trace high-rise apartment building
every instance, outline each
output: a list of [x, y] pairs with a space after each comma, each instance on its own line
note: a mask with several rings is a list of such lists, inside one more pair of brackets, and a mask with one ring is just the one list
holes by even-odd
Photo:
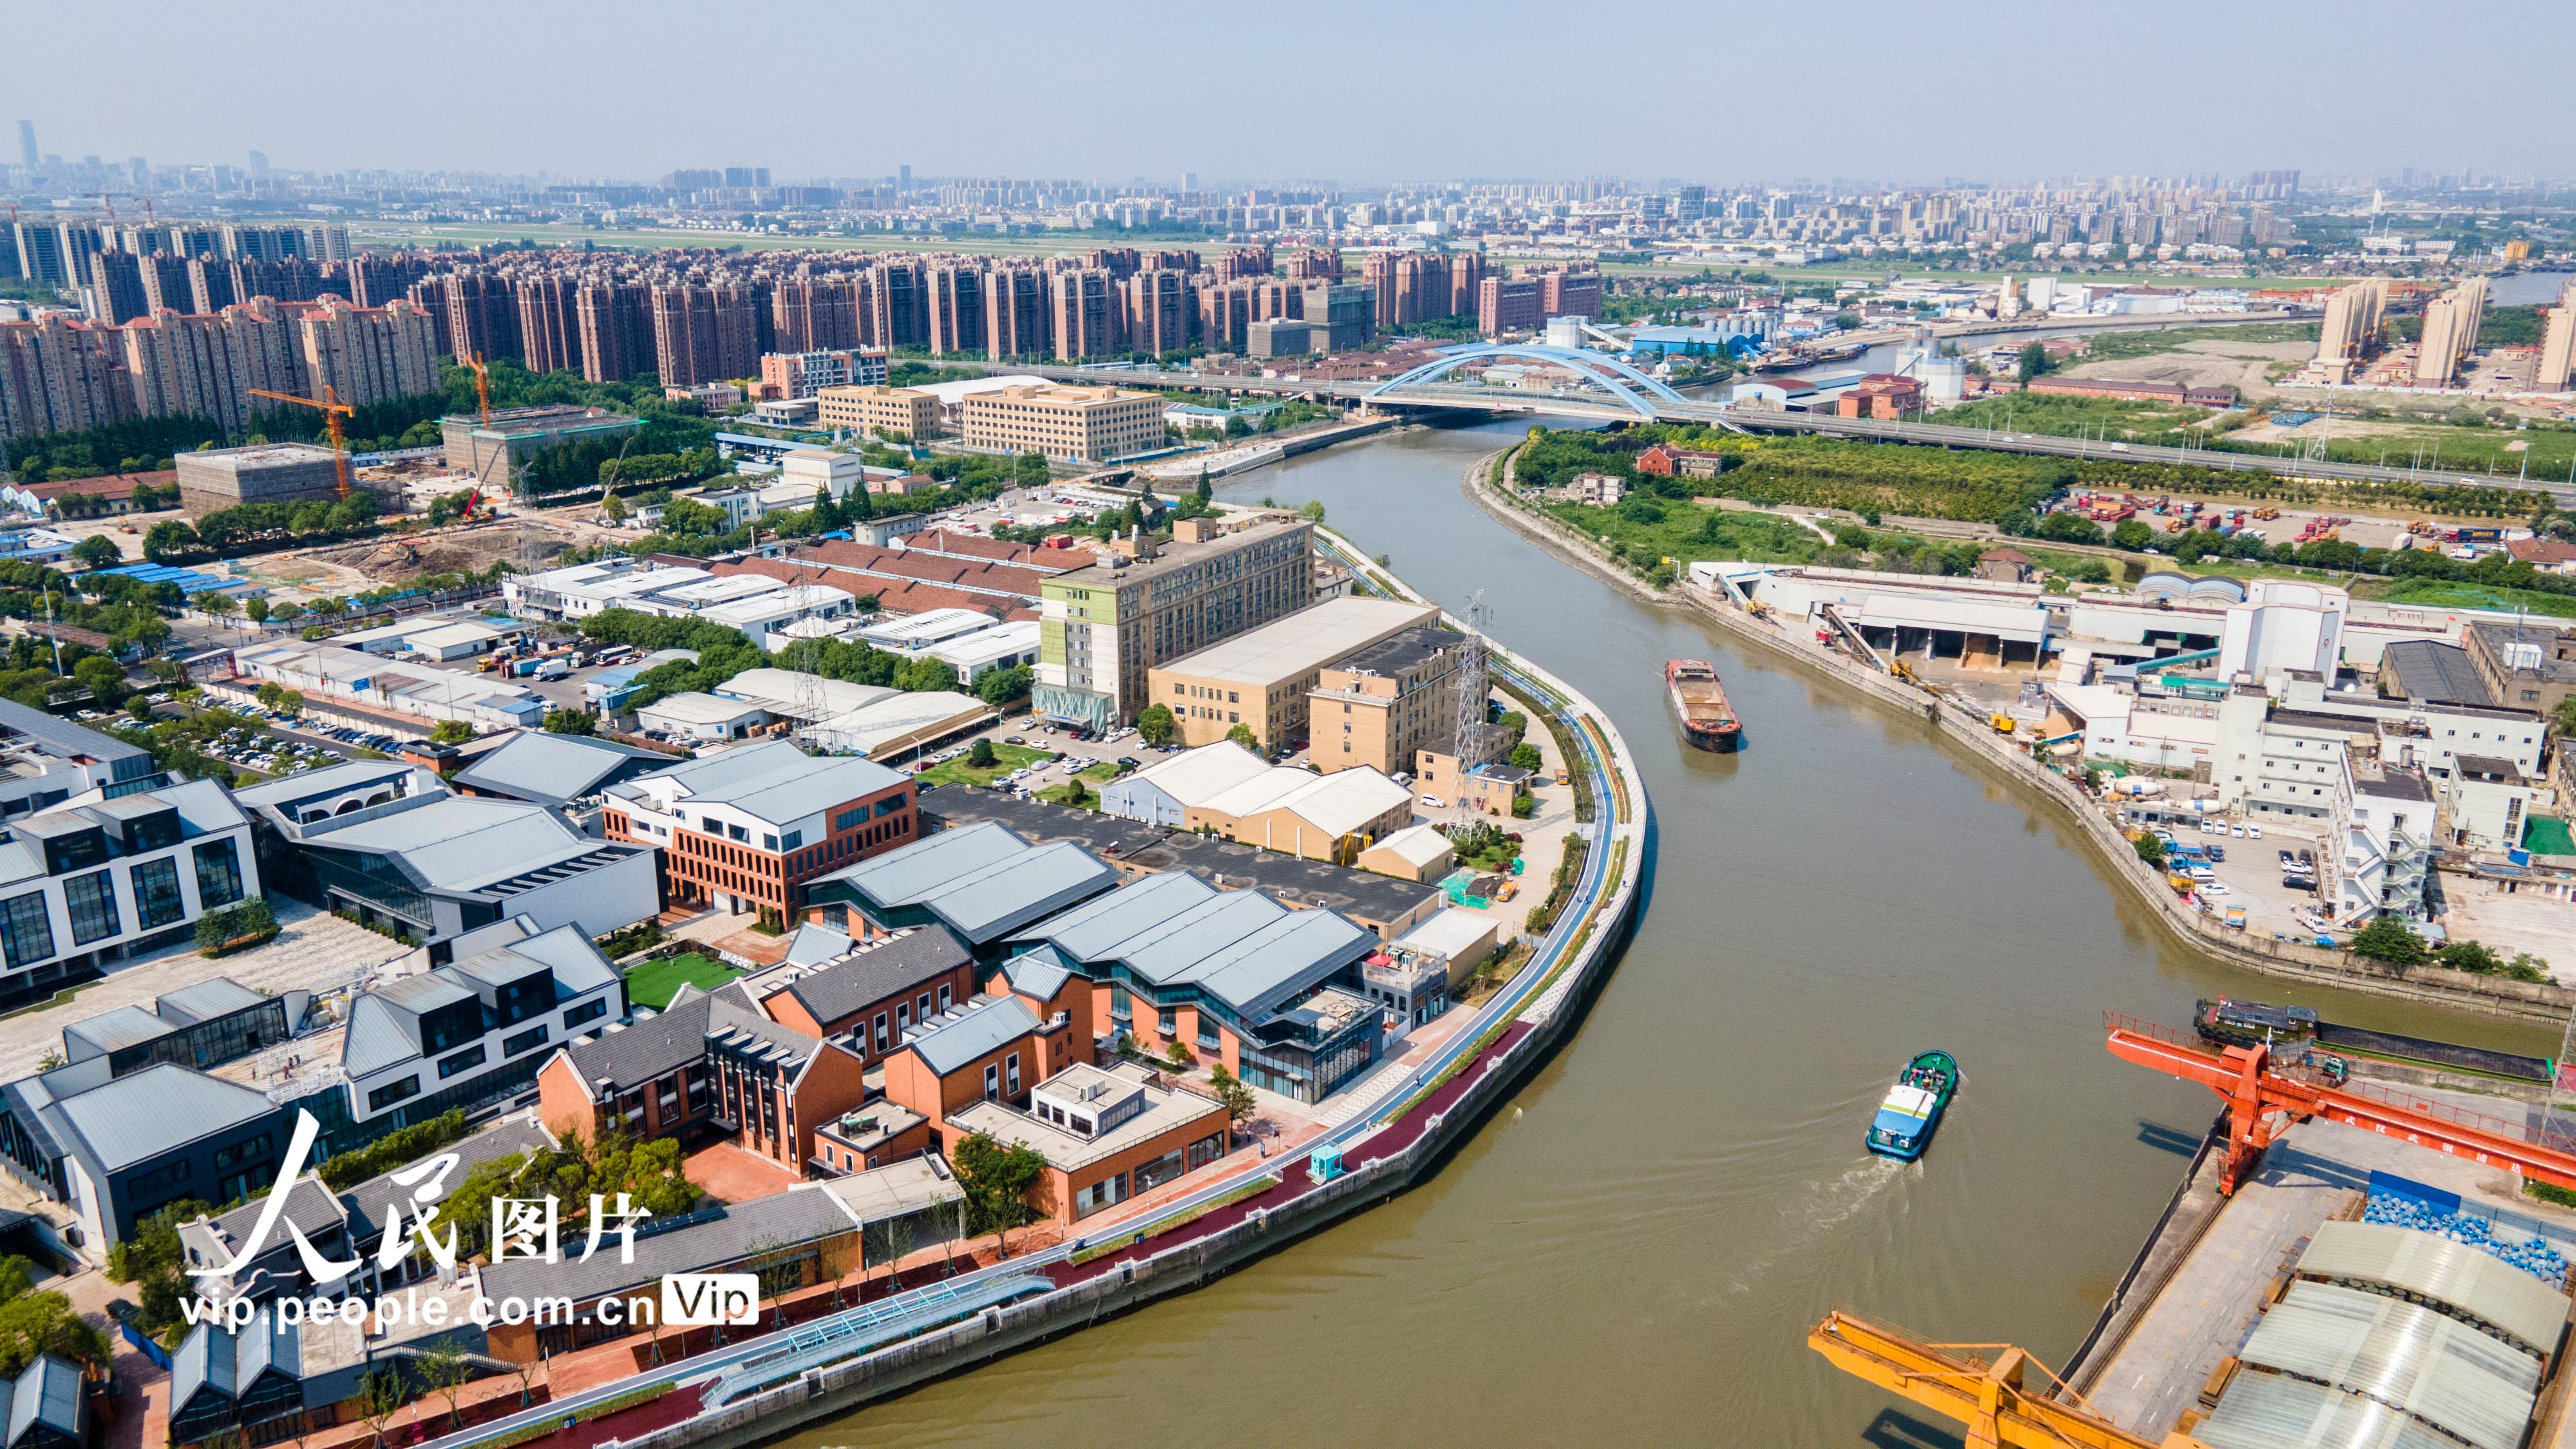
[[316, 300], [324, 293], [324, 283], [319, 268], [303, 258], [290, 256], [276, 262], [237, 258], [227, 265], [235, 298], [266, 296], [282, 301], [297, 302]]
[[132, 415], [132, 397], [118, 338], [112, 329], [75, 322], [55, 313], [27, 323], [0, 323], [0, 436], [15, 437], [81, 429]]
[[2535, 388], [2541, 392], [2567, 391], [2572, 372], [2576, 372], [2576, 284], [2570, 284], [2563, 292], [2556, 307], [2548, 310], [2546, 329], [2535, 375]]
[[1033, 701], [1036, 711], [1055, 719], [1097, 726], [1133, 721], [1145, 704], [1149, 669], [1304, 608], [1312, 601], [1311, 524], [1289, 517], [1261, 516], [1227, 525], [1214, 520], [1187, 520], [1176, 526], [1173, 543], [1133, 560], [1120, 558], [1043, 579], [1040, 658]]
[[909, 257], [884, 260], [869, 269], [865, 319], [861, 343], [891, 349], [929, 345], [927, 268], [918, 260]]
[[314, 387], [330, 385], [341, 402], [360, 406], [389, 399], [439, 391], [439, 342], [427, 313], [400, 299], [380, 309], [361, 309], [333, 297], [301, 311], [297, 319], [306, 380]]
[[350, 258], [345, 269], [348, 299], [362, 307], [380, 307], [395, 298], [406, 296], [412, 284], [426, 274], [425, 264], [412, 257], [369, 254]]
[[979, 261], [938, 263], [929, 269], [926, 281], [927, 293], [928, 348], [935, 355], [951, 355], [980, 351], [985, 344], [987, 330], [984, 317], [986, 263]]
[[219, 312], [239, 300], [232, 289], [232, 278], [229, 266], [210, 253], [190, 257], [186, 264], [189, 288], [189, 305], [181, 309], [202, 314]]
[[1049, 274], [1035, 267], [1003, 263], [986, 273], [984, 280], [985, 353], [988, 361], [1046, 355], [1051, 349], [1051, 292]]
[[1596, 270], [1551, 270], [1540, 272], [1537, 278], [1541, 288], [1541, 309], [1543, 317], [1578, 316], [1595, 319], [1602, 314], [1603, 279]]
[[[248, 396], [250, 387], [278, 388], [282, 380], [245, 373], [244, 366], [262, 355], [257, 347], [236, 348], [230, 335], [233, 319], [219, 315], [191, 315], [163, 308], [118, 330], [136, 411], [144, 416], [195, 415], [212, 419], [229, 433], [246, 432], [253, 413], [269, 411], [269, 403]], [[258, 325], [260, 319], [246, 319], [247, 325]]]
[[513, 288], [518, 334], [525, 364], [532, 373], [577, 370], [581, 365], [581, 334], [578, 313], [579, 277], [562, 273], [550, 273], [520, 279]]
[[524, 361], [526, 355], [520, 336], [518, 305], [509, 282], [499, 274], [477, 269], [448, 272], [440, 279], [446, 302], [447, 350], [461, 363], [472, 359]]
[[1080, 268], [1057, 271], [1051, 275], [1051, 328], [1055, 357], [1060, 363], [1113, 356], [1124, 350], [1118, 329], [1122, 311], [1116, 283], [1108, 269]]
[[61, 235], [53, 224], [21, 220], [13, 228], [20, 275], [58, 289], [72, 287], [70, 262], [64, 251]]
[[2488, 290], [2485, 277], [2468, 278], [2426, 307], [2414, 376], [2416, 386], [2448, 387], [2457, 379], [2462, 365], [2476, 347]]
[[306, 257], [307, 234], [302, 227], [226, 224], [222, 230], [223, 252], [228, 259], [267, 262], [271, 263]]
[[576, 296], [576, 317], [581, 367], [585, 380], [592, 382], [624, 381], [656, 365], [649, 289], [641, 284], [592, 280], [581, 285]]
[[760, 354], [759, 312], [766, 302], [746, 283], [718, 283], [709, 285], [671, 284], [654, 286], [650, 305], [658, 376], [663, 385], [687, 387], [755, 376]]
[[165, 309], [180, 312], [196, 311], [188, 259], [161, 250], [139, 258], [146, 313]]
[[143, 315], [149, 310], [141, 259], [128, 252], [114, 251], [99, 254], [91, 259], [92, 280], [88, 287], [87, 312], [94, 321], [113, 326]]
[[1150, 269], [1136, 272], [1122, 285], [1125, 303], [1124, 322], [1129, 349], [1160, 357], [1187, 352], [1197, 314], [1189, 275], [1176, 270]]
[[797, 275], [778, 282], [771, 293], [771, 305], [776, 349], [790, 353], [850, 348], [861, 345], [865, 278], [845, 275]]
[[1243, 352], [1252, 318], [1254, 284], [1248, 281], [1204, 282], [1197, 288], [1199, 340], [1209, 352]]
[[1538, 327], [1545, 316], [1540, 283], [1536, 279], [1489, 276], [1481, 280], [1478, 305], [1479, 330], [1488, 341], [1511, 331], [1525, 331]]
[[2381, 333], [2386, 294], [2385, 279], [2367, 279], [2339, 290], [2329, 298], [2321, 323], [2319, 350], [2316, 359], [2333, 382], [2348, 382], [2359, 364], [2376, 346]]
[[31, 170], [38, 167], [42, 161], [32, 120], [22, 119], [17, 122], [23, 164]]

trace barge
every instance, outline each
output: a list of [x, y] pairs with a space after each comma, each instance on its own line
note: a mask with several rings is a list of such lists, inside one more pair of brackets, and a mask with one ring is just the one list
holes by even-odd
[[1690, 743], [1699, 748], [1722, 752], [1737, 750], [1741, 742], [1742, 728], [1713, 666], [1705, 660], [1668, 660], [1666, 674], [1669, 697], [1677, 719]]

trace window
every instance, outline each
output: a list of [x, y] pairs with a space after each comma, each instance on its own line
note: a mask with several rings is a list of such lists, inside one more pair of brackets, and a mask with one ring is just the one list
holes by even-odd
[[873, 812], [880, 817], [893, 813], [903, 808], [908, 801], [906, 796], [899, 794], [876, 801]]
[[781, 849], [792, 851], [800, 848], [802, 844], [802, 836], [801, 831], [786, 831], [781, 839]]
[[996, 1065], [987, 1064], [984, 1074], [984, 1095], [987, 1101], [998, 1099], [999, 1095], [1000, 1068]]
[[0, 951], [5, 951], [6, 964], [12, 969], [22, 969], [52, 956], [55, 950], [45, 894], [38, 890], [0, 902]]
[[763, 849], [775, 852], [781, 850], [781, 839], [776, 834], [764, 833], [762, 837]]
[[938, 990], [938, 1005], [943, 1012], [950, 1007], [952, 999], [952, 988], [950, 984], [943, 983]]
[[899, 1003], [895, 1010], [895, 1024], [898, 1031], [908, 1031], [911, 1024], [910, 1004]]
[[1011, 1095], [1016, 1096], [1020, 1090], [1021, 1078], [1020, 1054], [1014, 1051], [1005, 1058], [1007, 1073], [1007, 1089]]
[[101, 871], [90, 875], [74, 877], [64, 882], [64, 893], [74, 944], [83, 945], [115, 935], [121, 929], [111, 872]]
[[873, 1018], [873, 1034], [876, 1048], [881, 1055], [889, 1045], [887, 1014], [879, 1011]]
[[527, 1031], [505, 1038], [503, 1045], [504, 1058], [512, 1057], [544, 1044], [548, 1038], [548, 1028], [541, 1023]]
[[139, 926], [147, 929], [176, 922], [184, 916], [184, 905], [175, 858], [165, 857], [138, 864], [132, 868], [130, 884], [136, 902]]
[[487, 1058], [486, 1048], [479, 1044], [438, 1061], [438, 1071], [442, 1080], [483, 1065]]
[[569, 1032], [588, 1022], [603, 1017], [608, 1010], [605, 998], [594, 1000], [566, 1011], [563, 1020], [563, 1027]]
[[921, 1020], [926, 1021], [932, 1016], [932, 996], [927, 992], [923, 992], [919, 997], [916, 1004], [916, 1017]]
[[726, 832], [733, 841], [748, 843], [749, 833], [746, 827], [739, 825], [726, 826]]
[[368, 1096], [368, 1108], [370, 1112], [378, 1111], [418, 1094], [420, 1087], [419, 1077], [415, 1075], [372, 1089]]
[[198, 843], [193, 849], [201, 910], [209, 910], [232, 904], [242, 899], [244, 893], [236, 843], [232, 837]]

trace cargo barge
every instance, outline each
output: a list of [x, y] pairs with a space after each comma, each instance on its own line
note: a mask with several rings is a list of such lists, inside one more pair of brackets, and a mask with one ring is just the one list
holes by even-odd
[[2329, 1052], [2429, 1070], [2464, 1073], [2526, 1084], [2547, 1084], [2552, 1078], [2552, 1063], [2546, 1059], [2342, 1025], [2321, 1020], [2312, 1008], [2284, 1007], [2224, 998], [2199, 1000], [2193, 1020], [2197, 1036], [2216, 1045], [2265, 1045], [2292, 1051], [2311, 1045]]
[[1679, 723], [1690, 743], [1699, 748], [1730, 753], [1740, 746], [1742, 728], [1713, 666], [1704, 660], [1668, 660], [1666, 671], [1669, 698]]

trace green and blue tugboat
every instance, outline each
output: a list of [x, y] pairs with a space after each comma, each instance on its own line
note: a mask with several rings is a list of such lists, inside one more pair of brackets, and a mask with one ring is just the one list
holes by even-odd
[[1883, 1100], [1868, 1132], [1867, 1145], [1872, 1153], [1904, 1161], [1917, 1160], [1924, 1152], [1960, 1082], [1960, 1072], [1954, 1057], [1943, 1051], [1929, 1051], [1916, 1055]]

